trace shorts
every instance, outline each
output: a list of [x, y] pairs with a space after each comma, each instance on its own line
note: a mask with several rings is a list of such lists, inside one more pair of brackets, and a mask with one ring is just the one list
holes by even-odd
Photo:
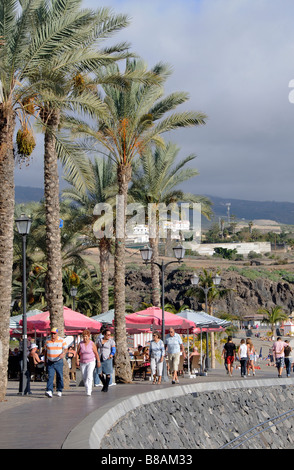
[[276, 367], [279, 368], [283, 368], [285, 364], [284, 357], [279, 357], [281, 358], [276, 358]]
[[234, 356], [227, 356], [226, 359], [226, 364], [233, 364], [234, 362]]
[[180, 353], [173, 353], [168, 355], [169, 361], [169, 367], [171, 371], [178, 371], [178, 368], [180, 360]]

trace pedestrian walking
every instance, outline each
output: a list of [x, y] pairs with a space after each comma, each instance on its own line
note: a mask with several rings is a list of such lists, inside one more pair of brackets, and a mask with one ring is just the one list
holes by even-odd
[[177, 374], [179, 365], [181, 351], [185, 359], [185, 351], [183, 345], [181, 336], [175, 332], [174, 328], [169, 328], [169, 333], [165, 339], [165, 348], [167, 349], [168, 355], [169, 365], [169, 369], [172, 374], [172, 384], [179, 383]]
[[48, 379], [47, 384], [45, 395], [51, 399], [53, 395], [53, 383], [55, 372], [56, 374], [56, 384], [57, 396], [61, 397], [64, 385], [63, 384], [63, 359], [67, 351], [67, 345], [66, 341], [62, 338], [58, 336], [58, 328], [51, 328], [51, 337], [45, 343], [45, 359], [47, 366]]
[[238, 356], [240, 361], [241, 369], [241, 377], [246, 378], [246, 374], [247, 356], [247, 346], [245, 343], [245, 339], [242, 339], [238, 350]]
[[92, 392], [93, 374], [97, 359], [98, 368], [100, 365], [100, 360], [98, 354], [97, 348], [93, 341], [91, 341], [90, 336], [90, 331], [86, 329], [82, 334], [83, 340], [79, 344], [77, 352], [77, 366], [81, 365], [80, 366], [81, 371], [86, 391], [86, 396], [91, 396]]
[[149, 354], [151, 366], [151, 372], [153, 379], [153, 384], [161, 384], [164, 356], [164, 344], [160, 337], [160, 332], [153, 332], [153, 339], [150, 343]]
[[287, 377], [290, 377], [291, 368], [292, 358], [292, 348], [289, 343], [291, 342], [288, 339], [284, 342], [288, 345], [284, 347], [284, 352], [286, 371]]
[[115, 354], [116, 350], [115, 343], [111, 337], [111, 333], [109, 329], [106, 329], [104, 333], [103, 338], [98, 338], [97, 344], [97, 348], [101, 364], [98, 368], [99, 377], [103, 385], [102, 392], [107, 392], [109, 385], [111, 376], [113, 372], [113, 358]]
[[285, 363], [285, 358], [284, 349], [286, 345], [288, 344], [283, 341], [282, 341], [281, 337], [277, 337], [277, 341], [274, 342], [273, 347], [273, 353], [276, 364], [276, 366], [278, 370], [278, 377], [280, 378], [282, 377], [282, 373]]
[[233, 336], [228, 336], [228, 338], [227, 342], [224, 346], [222, 354], [222, 358], [226, 358], [225, 359], [230, 377], [231, 375], [232, 377], [233, 369], [233, 365], [235, 360], [236, 352], [236, 346], [234, 342], [233, 344], [232, 337]]
[[247, 376], [250, 376], [250, 367], [252, 370], [253, 376], [255, 376], [255, 368], [254, 364], [255, 356], [255, 349], [252, 340], [249, 338], [248, 337], [246, 341], [247, 347]]

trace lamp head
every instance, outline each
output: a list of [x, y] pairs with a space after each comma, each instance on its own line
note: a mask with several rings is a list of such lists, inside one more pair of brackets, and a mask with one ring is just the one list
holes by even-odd
[[220, 276], [217, 274], [216, 274], [213, 279], [213, 282], [215, 286], [218, 286], [220, 284], [221, 280], [221, 276]]
[[191, 281], [192, 285], [193, 285], [197, 286], [199, 282], [199, 276], [196, 274], [195, 274], [191, 277]]
[[77, 289], [78, 290], [76, 287], [72, 287], [70, 291], [70, 293], [72, 297], [76, 297], [77, 293]]
[[178, 246], [173, 248], [175, 258], [179, 261], [180, 261], [184, 258], [185, 254], [185, 249], [182, 245], [178, 245]]
[[25, 236], [23, 235], [28, 235], [30, 231], [32, 220], [24, 214], [21, 214], [21, 216], [15, 220], [17, 229], [19, 234]]
[[140, 249], [140, 251], [142, 259], [146, 264], [151, 260], [152, 256], [152, 252], [153, 252], [150, 246], [145, 246], [144, 248]]

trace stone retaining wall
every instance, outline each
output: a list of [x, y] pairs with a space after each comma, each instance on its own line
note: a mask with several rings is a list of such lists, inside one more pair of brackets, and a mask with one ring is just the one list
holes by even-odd
[[[105, 435], [101, 443], [101, 449], [212, 449], [219, 448], [236, 437], [254, 426], [289, 410], [294, 409], [294, 386], [282, 385], [277, 386], [198, 392], [182, 396], [160, 400], [138, 407], [128, 413], [115, 424]], [[290, 417], [266, 430], [258, 437], [243, 444], [240, 448], [268, 448], [277, 449], [294, 448], [294, 417]]]

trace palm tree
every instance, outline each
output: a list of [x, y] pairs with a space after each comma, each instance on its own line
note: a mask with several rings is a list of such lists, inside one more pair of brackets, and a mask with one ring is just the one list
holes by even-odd
[[40, 119], [44, 127], [44, 186], [46, 217], [46, 241], [48, 268], [48, 287], [46, 294], [50, 315], [51, 325], [58, 327], [59, 331], [63, 332], [62, 266], [61, 257], [61, 247], [59, 221], [59, 179], [57, 162], [59, 157], [65, 165], [65, 170], [71, 172], [78, 181], [82, 182], [78, 170], [83, 167], [83, 163], [79, 160], [73, 146], [65, 146], [58, 131], [62, 121], [62, 113], [66, 110], [70, 112], [77, 112], [82, 110], [92, 115], [100, 116], [106, 109], [99, 96], [87, 87], [82, 75], [115, 60], [127, 56], [119, 53], [127, 45], [123, 45], [103, 50], [97, 50], [97, 39], [104, 39], [109, 36], [115, 31], [127, 25], [127, 18], [122, 15], [114, 16], [109, 9], [100, 9], [95, 12], [91, 10], [80, 10], [81, 0], [69, 0], [65, 2], [57, 0], [52, 0], [48, 2], [43, 2], [33, 18], [32, 26], [36, 25], [31, 48], [45, 58], [28, 74], [30, 83], [37, 92], [35, 96], [31, 94], [26, 97], [39, 113]]
[[[74, 179], [70, 176], [64, 179], [71, 185], [62, 191], [63, 197], [75, 203], [81, 213], [79, 217], [81, 224], [79, 231], [86, 236], [88, 247], [93, 246], [97, 246], [96, 238], [93, 233], [93, 227], [95, 220], [94, 209], [97, 203], [108, 203], [107, 190], [115, 184], [115, 169], [113, 163], [110, 159], [106, 160], [105, 159], [95, 158], [93, 162], [89, 159], [87, 162], [87, 168], [85, 174], [85, 184], [87, 188], [86, 193], [80, 190]], [[100, 259], [101, 281], [101, 311], [105, 312], [109, 310], [109, 259], [112, 243], [111, 239], [105, 235], [98, 238], [98, 242]]]
[[198, 175], [198, 170], [186, 167], [187, 163], [192, 161], [197, 157], [194, 155], [190, 155], [175, 165], [176, 160], [180, 149], [174, 143], [169, 143], [164, 147], [156, 147], [155, 152], [148, 148], [141, 156], [141, 166], [134, 171], [133, 183], [129, 193], [135, 201], [141, 203], [147, 209], [152, 203], [152, 209], [156, 215], [156, 227], [152, 236], [149, 236], [149, 243], [152, 249], [151, 271], [152, 283], [152, 299], [153, 305], [160, 306], [160, 290], [159, 269], [156, 265], [159, 261], [158, 256], [159, 234], [160, 223], [159, 216], [159, 210], [161, 205], [168, 206], [169, 209], [178, 211], [178, 202], [201, 203], [201, 212], [209, 219], [211, 215], [211, 203], [207, 198], [184, 192], [176, 188], [182, 183]]
[[29, 45], [27, 39], [29, 32], [29, 19], [36, 7], [36, 1], [17, 2], [16, 0], [6, 0], [0, 3], [0, 179], [1, 183], [0, 202], [0, 297], [0, 352], [1, 356], [0, 367], [0, 401], [4, 400], [7, 384], [7, 370], [9, 346], [9, 318], [11, 301], [12, 281], [13, 247], [14, 200], [14, 156], [13, 139], [17, 115], [17, 110], [21, 105], [22, 94], [25, 80], [24, 70], [28, 56]]
[[[126, 204], [128, 193], [128, 187], [131, 180], [132, 170], [132, 162], [136, 156], [141, 156], [144, 150], [151, 145], [164, 145], [160, 134], [174, 129], [204, 124], [206, 116], [202, 113], [189, 112], [173, 113], [165, 117], [168, 112], [174, 110], [178, 105], [187, 101], [188, 97], [186, 93], [174, 93], [162, 99], [164, 93], [163, 84], [170, 72], [166, 65], [158, 64], [152, 70], [155, 80], [143, 83], [138, 80], [131, 81], [128, 86], [120, 89], [110, 85], [104, 86], [105, 95], [104, 102], [108, 110], [108, 118], [99, 120], [99, 126], [96, 132], [90, 129], [89, 134], [106, 148], [117, 167], [118, 197], [117, 213], [119, 230], [116, 234], [115, 243], [115, 264], [114, 289], [115, 319], [115, 333], [117, 349], [116, 372], [119, 380], [129, 383], [132, 379], [127, 350], [125, 320], [125, 236], [124, 232], [126, 217]], [[125, 75], [127, 76], [133, 73], [143, 77], [146, 73], [146, 67], [142, 61], [128, 60], [126, 66]]]
[[[74, 73], [90, 70], [127, 55], [119, 53], [126, 48], [125, 44], [97, 52], [91, 48], [97, 37], [107, 37], [127, 24], [127, 18], [122, 15], [114, 16], [109, 9], [102, 9], [97, 14], [90, 11], [77, 12], [81, 2], [74, 0], [67, 1], [59, 0], [46, 1], [40, 0], [4, 0], [0, 5], [0, 178], [2, 187], [0, 197], [0, 299], [0, 343], [1, 347], [0, 376], [0, 401], [4, 399], [7, 383], [7, 369], [9, 345], [9, 317], [11, 298], [13, 250], [14, 196], [14, 159], [13, 138], [17, 115], [23, 127], [17, 137], [18, 149], [25, 156], [29, 156], [35, 144], [31, 129], [28, 124], [30, 114], [39, 113], [39, 117], [46, 125], [47, 136], [45, 140], [46, 152], [45, 160], [46, 164], [45, 173], [51, 183], [46, 185], [48, 215], [48, 259], [51, 266], [51, 278], [52, 288], [47, 290], [52, 306], [52, 323], [60, 323], [63, 331], [61, 304], [61, 288], [62, 284], [60, 262], [59, 223], [59, 198], [52, 195], [59, 193], [56, 159], [56, 142], [53, 134], [59, 122], [60, 108], [68, 105], [63, 87], [73, 82], [68, 78]], [[101, 101], [84, 91], [73, 102], [71, 109], [92, 106], [101, 109]], [[68, 170], [72, 171], [72, 162], [69, 158], [69, 153], [63, 152], [63, 157], [68, 159]], [[56, 299], [52, 298], [52, 291], [56, 295]], [[61, 146], [59, 141], [59, 155]]]
[[[216, 288], [213, 281], [214, 273], [203, 268], [203, 273], [199, 277], [199, 287], [196, 286], [189, 289], [186, 295], [196, 295], [199, 299], [201, 303], [205, 303], [205, 293], [204, 289], [209, 289], [206, 294], [207, 298], [207, 306], [208, 310], [206, 313], [212, 314], [212, 307], [215, 300], [221, 297], [225, 296], [230, 289], [222, 288]], [[211, 367], [215, 369], [215, 351], [214, 336], [214, 332], [211, 332]]]
[[272, 336], [274, 333], [274, 329], [276, 324], [288, 318], [288, 315], [284, 313], [282, 307], [280, 306], [274, 306], [269, 309], [265, 308], [260, 308], [257, 313], [267, 315], [262, 319], [262, 323], [269, 324], [272, 332]]

